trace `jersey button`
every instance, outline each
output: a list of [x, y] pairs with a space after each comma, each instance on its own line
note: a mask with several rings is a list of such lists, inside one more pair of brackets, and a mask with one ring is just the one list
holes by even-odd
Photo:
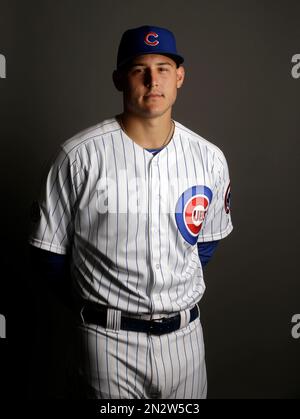
[[156, 269], [160, 269], [160, 264], [156, 264]]

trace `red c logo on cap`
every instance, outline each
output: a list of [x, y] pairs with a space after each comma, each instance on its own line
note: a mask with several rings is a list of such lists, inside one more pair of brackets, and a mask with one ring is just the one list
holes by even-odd
[[144, 41], [147, 45], [153, 46], [157, 46], [159, 43], [159, 41], [158, 40], [150, 41], [149, 39], [151, 36], [155, 38], [158, 38], [158, 34], [154, 32], [150, 32], [145, 36]]

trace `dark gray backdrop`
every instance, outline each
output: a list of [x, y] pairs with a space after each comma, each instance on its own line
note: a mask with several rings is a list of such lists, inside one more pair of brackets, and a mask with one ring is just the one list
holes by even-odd
[[[300, 79], [291, 77], [292, 56], [300, 53], [299, 1], [256, 1], [152, 0], [102, 1], [98, 0], [26, 1], [0, 0], [0, 53], [6, 56], [7, 79], [0, 79], [1, 135], [1, 226], [2, 245], [0, 299], [0, 312], [7, 318], [7, 339], [0, 339], [2, 383], [15, 396], [29, 398], [66, 397], [66, 346], [70, 333], [66, 328], [68, 316], [60, 306], [57, 311], [42, 286], [36, 291], [26, 278], [27, 240], [30, 203], [35, 196], [46, 164], [60, 144], [78, 131], [121, 111], [121, 96], [114, 89], [111, 79], [119, 39], [125, 28], [148, 24], [168, 27], [176, 33], [179, 51], [184, 55], [187, 76], [174, 110], [174, 118], [220, 147], [227, 157], [232, 181], [232, 203], [233, 233], [223, 241], [205, 272], [207, 289], [201, 304], [201, 314], [205, 339], [210, 398], [300, 398], [299, 360], [300, 340], [292, 337], [292, 315], [300, 313], [299, 256], [298, 246], [299, 228], [299, 115]], [[8, 366], [6, 380], [3, 374], [3, 366]]]

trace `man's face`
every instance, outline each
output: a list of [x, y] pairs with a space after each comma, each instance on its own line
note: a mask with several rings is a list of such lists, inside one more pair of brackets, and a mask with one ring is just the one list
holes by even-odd
[[177, 68], [176, 63], [170, 58], [163, 55], [148, 54], [139, 56], [132, 61], [129, 67], [123, 75], [121, 81], [124, 98], [124, 111], [146, 118], [151, 118], [161, 116], [167, 113], [171, 114], [171, 110], [177, 95], [177, 89], [181, 87], [184, 79], [184, 71], [183, 67]]

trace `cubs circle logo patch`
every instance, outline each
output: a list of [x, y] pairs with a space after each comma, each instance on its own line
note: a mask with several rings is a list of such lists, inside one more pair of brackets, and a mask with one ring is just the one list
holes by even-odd
[[207, 187], [203, 185], [197, 185], [185, 190], [178, 200], [176, 206], [175, 215], [176, 223], [181, 234], [186, 241], [192, 245], [196, 243], [205, 218], [206, 213], [209, 207], [212, 197], [212, 191]]
[[226, 215], [227, 214], [230, 212], [231, 191], [230, 182], [229, 184], [226, 191], [224, 203]]
[[[159, 43], [160, 42], [156, 39], [155, 38], [158, 38], [158, 34], [154, 32], [150, 32], [145, 36], [144, 41], [147, 45], [153, 46], [157, 46]], [[153, 39], [154, 38], [154, 41]]]

